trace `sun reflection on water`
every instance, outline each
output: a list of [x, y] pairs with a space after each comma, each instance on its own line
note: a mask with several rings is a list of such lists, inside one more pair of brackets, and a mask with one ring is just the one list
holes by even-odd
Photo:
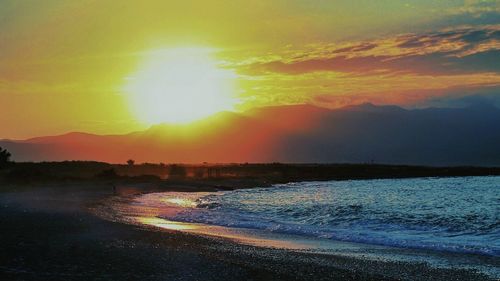
[[142, 224], [155, 226], [158, 227], [165, 229], [174, 230], [190, 230], [198, 228], [196, 227], [198, 226], [192, 224], [186, 223], [176, 222], [154, 217], [138, 217], [136, 220]]
[[194, 201], [184, 198], [167, 198], [162, 200], [165, 201], [163, 202], [174, 204], [183, 207], [196, 207], [196, 203]]
[[162, 217], [175, 217], [177, 213], [181, 212], [187, 208], [196, 208], [196, 200], [208, 193], [171, 193], [151, 193], [135, 197], [132, 204], [128, 201], [118, 201], [113, 204], [114, 208], [123, 216], [124, 222], [131, 223], [136, 223], [147, 226], [151, 226], [166, 230], [178, 231], [182, 231], [194, 234], [219, 237], [233, 240], [245, 244], [262, 247], [297, 249], [304, 249], [309, 248], [301, 243], [294, 241], [284, 240], [281, 236], [273, 237], [268, 237], [262, 234], [258, 231], [241, 228], [230, 228], [221, 226], [196, 223], [191, 223], [172, 221]]

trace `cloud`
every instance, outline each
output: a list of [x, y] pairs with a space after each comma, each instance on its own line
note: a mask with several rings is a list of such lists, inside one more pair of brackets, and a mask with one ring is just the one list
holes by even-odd
[[473, 27], [446, 30], [424, 34], [408, 34], [389, 37], [371, 41], [350, 43], [339, 46], [334, 44], [317, 44], [303, 50], [289, 51], [279, 56], [270, 57], [266, 62], [264, 58], [255, 63], [243, 66], [242, 71], [251, 74], [263, 74], [271, 72], [290, 74], [299, 74], [322, 71], [329, 71], [368, 75], [375, 73], [412, 73], [424, 75], [439, 75], [462, 74], [484, 72], [500, 73], [500, 64], [496, 63], [500, 53], [500, 24], [495, 26]]
[[372, 102], [378, 104], [395, 104], [408, 107], [422, 107], [438, 104], [437, 99], [442, 98], [441, 106], [450, 106], [453, 97], [464, 96], [463, 91], [470, 95], [487, 88], [500, 87], [500, 66], [497, 62], [500, 55], [500, 24], [492, 26], [450, 28], [432, 32], [394, 35], [372, 40], [351, 42], [341, 44], [325, 43], [312, 44], [301, 48], [287, 47], [280, 51], [248, 57], [231, 64], [230, 59], [227, 67], [233, 67], [241, 76], [241, 82], [244, 87], [244, 99], [258, 105], [302, 103], [309, 103], [332, 108], [363, 102]]
[[460, 15], [469, 14], [474, 16], [479, 17], [487, 13], [500, 13], [500, 0], [466, 0], [463, 6], [459, 7], [455, 7], [449, 10], [449, 14], [456, 15]]

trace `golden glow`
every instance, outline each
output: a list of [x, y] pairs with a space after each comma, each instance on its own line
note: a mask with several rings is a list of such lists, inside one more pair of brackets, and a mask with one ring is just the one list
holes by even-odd
[[232, 110], [237, 100], [231, 97], [234, 93], [233, 81], [236, 76], [232, 71], [220, 68], [217, 63], [210, 55], [210, 50], [205, 48], [177, 48], [150, 52], [145, 62], [136, 73], [129, 78], [125, 90], [129, 95], [130, 107], [137, 118], [142, 122], [149, 124], [164, 123], [187, 123], [204, 118], [219, 112]]
[[196, 229], [196, 225], [193, 224], [170, 221], [164, 219], [153, 217], [140, 217], [136, 220], [142, 224], [151, 225], [165, 229], [174, 230], [187, 230]]
[[196, 205], [194, 202], [188, 199], [178, 198], [169, 198], [164, 200], [165, 202], [170, 203], [183, 207], [195, 207]]
[[[500, 84], [500, 73], [491, 63], [496, 57], [498, 42], [495, 36], [500, 28], [500, 22], [494, 21], [485, 26], [483, 20], [498, 6], [497, 1], [362, 1], [294, 1], [238, 0], [132, 1], [89, 0], [77, 1], [8, 1], [0, 1], [0, 138], [20, 139], [78, 131], [100, 134], [123, 134], [147, 129], [151, 123], [166, 122], [179, 123], [192, 121], [218, 111], [232, 109], [235, 102], [233, 95], [241, 100], [235, 107], [242, 111], [259, 107], [306, 103], [331, 108], [367, 102], [408, 106], [428, 106], [427, 102], [495, 90]], [[190, 132], [203, 131], [207, 126], [194, 129], [190, 123]], [[236, 72], [238, 91], [232, 89]], [[198, 79], [209, 73], [209, 81]], [[208, 45], [215, 49], [200, 48]]]

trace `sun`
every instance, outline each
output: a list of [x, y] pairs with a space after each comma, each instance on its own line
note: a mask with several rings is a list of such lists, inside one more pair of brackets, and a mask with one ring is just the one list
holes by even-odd
[[149, 52], [146, 59], [137, 72], [127, 78], [127, 82], [125, 86], [125, 91], [128, 95], [131, 110], [138, 120], [146, 124], [169, 123], [178, 124], [189, 123], [204, 118], [222, 111], [233, 110], [238, 100], [234, 98], [236, 74], [232, 71], [220, 67], [218, 62], [212, 56], [212, 50], [205, 48], [175, 48]]

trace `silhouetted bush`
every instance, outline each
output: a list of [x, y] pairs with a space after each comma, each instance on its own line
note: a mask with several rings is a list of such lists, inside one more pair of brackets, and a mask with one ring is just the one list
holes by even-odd
[[23, 166], [16, 166], [7, 173], [5, 177], [7, 181], [14, 182], [35, 182], [46, 181], [54, 178], [49, 174], [45, 173], [40, 169], [35, 167]]
[[154, 182], [159, 181], [162, 179], [158, 176], [154, 175], [138, 175], [140, 176], [136, 176], [128, 177], [128, 180], [136, 182]]
[[109, 169], [107, 169], [95, 175], [96, 178], [112, 179], [119, 178], [119, 176], [113, 168]]
[[205, 170], [207, 170], [203, 167], [199, 168], [194, 169], [193, 177], [194, 176], [196, 178], [203, 178], [205, 174]]
[[180, 165], [175, 164], [171, 164], [173, 165], [170, 165], [169, 174], [169, 178], [185, 178], [187, 174], [186, 169], [186, 168]]
[[6, 167], [10, 163], [10, 159], [11, 155], [6, 149], [2, 149], [0, 146], [0, 168], [2, 168]]

